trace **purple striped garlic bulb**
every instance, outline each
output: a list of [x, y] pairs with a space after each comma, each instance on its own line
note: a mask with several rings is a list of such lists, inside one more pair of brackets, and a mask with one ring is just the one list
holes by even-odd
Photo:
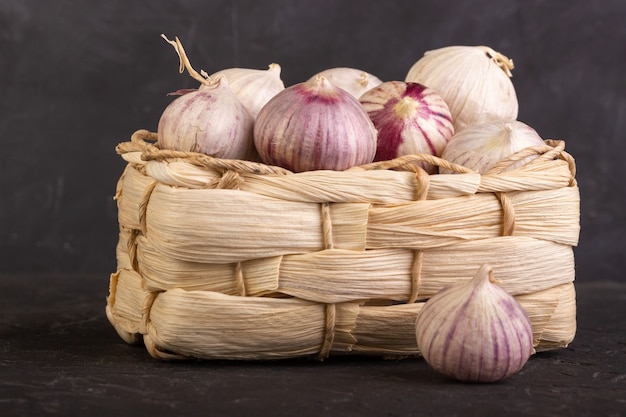
[[[374, 161], [390, 160], [401, 156], [418, 153], [440, 156], [454, 132], [452, 118], [447, 105], [442, 98], [432, 90], [418, 83], [409, 83], [398, 81], [389, 81], [383, 83], [363, 94], [359, 100], [373, 122], [378, 132], [377, 150]], [[429, 173], [437, 173], [437, 167], [423, 162], [419, 164]]]
[[505, 378], [519, 371], [525, 364], [534, 351], [532, 326], [526, 312], [514, 298], [499, 286], [495, 284], [491, 267], [485, 264], [480, 267], [473, 279], [444, 288], [427, 301], [420, 312], [416, 321], [416, 335], [418, 347], [426, 362], [435, 370], [449, 377], [465, 382], [494, 382]]
[[234, 159], [255, 160], [256, 156], [252, 136], [254, 121], [252, 117], [230, 89], [225, 78], [219, 77], [212, 84], [204, 88], [181, 95], [166, 107], [160, 118], [157, 130], [159, 146], [163, 149], [197, 152], [224, 159]]
[[259, 112], [254, 127], [254, 142], [261, 159], [267, 164], [280, 166], [294, 172], [317, 170], [344, 170], [354, 166], [372, 162], [376, 149], [377, 133], [370, 119], [358, 100], [344, 90], [331, 84], [324, 76], [319, 75], [313, 79], [290, 86], [273, 97]]
[[194, 70], [178, 37], [173, 42], [161, 35], [176, 51], [180, 61], [179, 72], [188, 71], [190, 76], [202, 84], [198, 90], [181, 90], [181, 95], [168, 105], [161, 115], [157, 128], [158, 144], [162, 149], [203, 153], [216, 158], [254, 160], [258, 159], [253, 140], [253, 131], [254, 119], [245, 107], [232, 91], [225, 76], [220, 75], [213, 78], [201, 74]]

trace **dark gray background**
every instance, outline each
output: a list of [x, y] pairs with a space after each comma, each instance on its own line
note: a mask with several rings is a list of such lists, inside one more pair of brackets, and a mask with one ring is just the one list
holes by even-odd
[[622, 207], [625, 192], [626, 46], [626, 3], [622, 0], [529, 0], [446, 2], [442, 0], [366, 1], [150, 0], [126, 1], [0, 0], [0, 272], [110, 273], [115, 269], [115, 246], [117, 239], [116, 207], [113, 198], [116, 181], [124, 165], [113, 149], [139, 127], [155, 130], [160, 114], [170, 100], [167, 91], [197, 86], [189, 76], [177, 74], [178, 60], [170, 47], [158, 35], [180, 36], [195, 67], [210, 72], [229, 67], [265, 68], [271, 61], [281, 64], [286, 85], [302, 81], [319, 70], [336, 66], [349, 66], [367, 70], [385, 80], [403, 79], [410, 66], [427, 50], [450, 45], [488, 45], [515, 60], [514, 81], [520, 105], [519, 119], [534, 127], [543, 138], [566, 139], [567, 149], [576, 159], [582, 200], [582, 235], [576, 255], [579, 280], [624, 280], [625, 213]]

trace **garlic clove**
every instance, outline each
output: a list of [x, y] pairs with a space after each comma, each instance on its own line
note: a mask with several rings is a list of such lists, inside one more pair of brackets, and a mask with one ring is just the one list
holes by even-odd
[[[450, 140], [440, 157], [450, 162], [467, 167], [483, 174], [500, 161], [525, 148], [545, 145], [544, 141], [534, 129], [521, 121], [511, 120], [499, 120], [470, 126], [456, 133]], [[504, 170], [514, 169], [527, 163], [537, 156], [532, 156], [513, 163]], [[444, 169], [440, 169], [440, 173], [451, 173], [451, 171]]]
[[[249, 112], [254, 119], [262, 107], [273, 97], [285, 88], [285, 86], [280, 76], [281, 72], [281, 68], [279, 64], [273, 63], [269, 65], [267, 70], [262, 70], [246, 68], [231, 68], [222, 70], [213, 74], [212, 77], [224, 76], [227, 78], [232, 90]], [[205, 88], [204, 85], [199, 88]]]
[[429, 365], [437, 371], [447, 376], [461, 381], [474, 382], [493, 382], [501, 380], [519, 371], [534, 352], [532, 327], [526, 312], [512, 296], [495, 283], [491, 267], [485, 264], [480, 267], [472, 279], [444, 288], [427, 301], [420, 312], [416, 321], [416, 338], [420, 352]]
[[344, 170], [353, 166], [372, 162], [376, 148], [376, 131], [370, 119], [358, 100], [342, 89], [333, 85], [321, 74], [314, 79], [290, 86], [273, 97], [259, 112], [254, 127], [254, 142], [261, 158], [265, 163], [279, 166], [297, 172], [316, 170]]
[[336, 86], [345, 90], [357, 99], [366, 92], [382, 83], [382, 80], [374, 75], [356, 68], [344, 67], [336, 67], [323, 70], [309, 79], [311, 80], [315, 79], [317, 75], [323, 75], [325, 78]]
[[513, 62], [505, 56], [486, 46], [449, 46], [426, 52], [408, 71], [405, 81], [424, 84], [439, 94], [449, 106], [457, 132], [470, 125], [501, 119], [518, 119], [518, 102], [515, 89], [510, 79]]

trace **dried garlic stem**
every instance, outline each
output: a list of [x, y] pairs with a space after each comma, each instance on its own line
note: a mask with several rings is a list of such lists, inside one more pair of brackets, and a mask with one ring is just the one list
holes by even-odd
[[514, 65], [513, 60], [487, 46], [480, 46], [485, 52], [487, 56], [493, 60], [507, 75], [508, 77], [512, 77], [512, 70], [514, 69]]
[[369, 81], [367, 73], [363, 72], [360, 75], [359, 80], [357, 81], [361, 86], [365, 87], [368, 85]]
[[212, 85], [215, 83], [205, 71], [201, 71], [202, 74], [199, 73], [192, 67], [181, 42], [178, 37], [175, 37], [175, 41], [170, 41], [164, 34], [160, 34], [162, 38], [171, 45], [173, 46], [179, 57], [180, 63], [179, 68], [179, 72], [183, 73], [186, 68], [190, 75], [195, 79], [205, 85]]

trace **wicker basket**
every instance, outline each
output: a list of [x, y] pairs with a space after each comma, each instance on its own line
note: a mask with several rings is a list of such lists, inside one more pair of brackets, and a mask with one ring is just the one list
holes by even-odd
[[[127, 343], [143, 343], [153, 357], [163, 359], [267, 359], [344, 354], [361, 354], [395, 357], [419, 356], [413, 324], [425, 300], [448, 284], [471, 278], [482, 263], [489, 263], [505, 289], [516, 298], [531, 316], [536, 350], [563, 348], [574, 339], [576, 328], [575, 273], [572, 247], [577, 244], [580, 226], [580, 204], [573, 158], [564, 151], [564, 141], [546, 141], [545, 146], [523, 150], [482, 175], [432, 156], [414, 155], [345, 170], [292, 173], [280, 168], [252, 162], [218, 159], [195, 153], [158, 150], [155, 133], [141, 129], [116, 148], [127, 164], [117, 188], [120, 232], [117, 250], [117, 271], [111, 275], [106, 313], [117, 332]], [[429, 175], [415, 163], [421, 160], [453, 170], [458, 173]], [[516, 169], [506, 170], [507, 165], [525, 158], [533, 160]]]

